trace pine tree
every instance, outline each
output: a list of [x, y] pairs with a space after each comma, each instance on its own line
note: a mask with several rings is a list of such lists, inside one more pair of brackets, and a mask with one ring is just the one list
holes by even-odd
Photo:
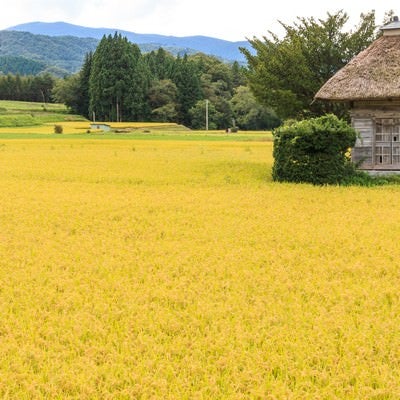
[[79, 74], [78, 82], [79, 86], [79, 91], [77, 101], [77, 113], [82, 115], [90, 119], [89, 111], [90, 99], [89, 88], [89, 84], [92, 64], [93, 58], [93, 54], [94, 53], [90, 52], [86, 54], [83, 66]]
[[183, 58], [178, 57], [176, 61], [176, 72], [173, 80], [176, 85], [178, 93], [177, 96], [179, 106], [178, 117], [179, 122], [190, 127], [191, 119], [189, 111], [202, 97], [199, 72], [195, 63], [189, 60], [186, 54]]

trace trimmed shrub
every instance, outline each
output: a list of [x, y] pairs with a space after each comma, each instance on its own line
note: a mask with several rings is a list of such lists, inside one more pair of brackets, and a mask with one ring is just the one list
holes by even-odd
[[57, 134], [62, 134], [63, 132], [63, 126], [61, 125], [55, 125], [54, 128], [54, 132]]
[[346, 121], [338, 119], [333, 113], [324, 116], [296, 122], [292, 121], [274, 131], [274, 145], [273, 154], [274, 158], [273, 177], [274, 181], [303, 182], [317, 184], [344, 184], [352, 180], [356, 172], [355, 166], [351, 161], [349, 149], [355, 145], [357, 133]]

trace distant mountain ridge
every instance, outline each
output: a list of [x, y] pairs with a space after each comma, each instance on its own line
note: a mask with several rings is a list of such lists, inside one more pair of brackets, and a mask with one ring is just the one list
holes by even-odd
[[[0, 32], [0, 59], [6, 61], [12, 59], [24, 58], [28, 62], [32, 61], [39, 62], [42, 67], [37, 73], [45, 72], [49, 72], [57, 76], [62, 76], [69, 73], [73, 73], [79, 70], [83, 62], [86, 53], [95, 50], [98, 43], [98, 39], [90, 38], [81, 38], [69, 36], [52, 37], [44, 35], [37, 35], [27, 32], [21, 32], [4, 30]], [[17, 73], [24, 75], [23, 70], [13, 70], [9, 61], [7, 68], [2, 67], [5, 63], [0, 63], [0, 71], [5, 74], [9, 73]]]
[[162, 47], [168, 50], [179, 49], [178, 52], [186, 49], [189, 54], [195, 52], [202, 52], [206, 54], [213, 55], [227, 61], [237, 61], [242, 63], [246, 61], [244, 55], [240, 52], [239, 47], [243, 47], [252, 50], [249, 42], [245, 41], [234, 42], [205, 36], [190, 36], [184, 37], [168, 36], [156, 34], [143, 34], [131, 32], [123, 30], [107, 28], [93, 28], [76, 25], [63, 22], [31, 22], [7, 28], [7, 31], [11, 31], [28, 32], [37, 35], [44, 35], [52, 37], [69, 36], [81, 38], [89, 38], [100, 39], [105, 35], [113, 34], [117, 32], [126, 37], [130, 42], [138, 44], [141, 49], [145, 45], [150, 45], [155, 48]]

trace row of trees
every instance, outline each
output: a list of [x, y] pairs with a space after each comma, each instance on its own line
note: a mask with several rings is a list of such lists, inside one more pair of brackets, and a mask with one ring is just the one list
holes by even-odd
[[27, 101], [48, 103], [53, 101], [52, 93], [55, 82], [55, 78], [48, 74], [33, 76], [24, 76], [7, 74], [7, 75], [0, 76], [0, 100], [6, 100]]
[[119, 34], [104, 36], [94, 53], [88, 53], [80, 72], [57, 82], [53, 91], [53, 96], [57, 101], [65, 103], [75, 112], [97, 120], [116, 121], [149, 120], [167, 122], [171, 121], [180, 123], [193, 128], [204, 128], [206, 100], [208, 100], [209, 129], [226, 129], [236, 123], [241, 129], [268, 129], [278, 125], [279, 121], [272, 110], [257, 103], [250, 90], [246, 85], [245, 68], [236, 63], [226, 64], [214, 57], [201, 54], [191, 56], [175, 57], [162, 49], [145, 54], [141, 53], [138, 46], [129, 42]]

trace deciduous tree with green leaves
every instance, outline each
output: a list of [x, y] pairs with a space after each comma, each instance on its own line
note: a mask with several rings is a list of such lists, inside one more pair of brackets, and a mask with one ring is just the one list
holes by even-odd
[[[191, 119], [191, 127], [195, 129], [206, 129], [206, 100], [200, 100], [189, 110], [189, 114]], [[222, 117], [221, 113], [216, 110], [216, 107], [212, 103], [208, 103], [208, 129], [213, 130], [218, 129], [219, 125], [218, 124]]]
[[247, 59], [249, 67], [248, 77], [250, 88], [259, 102], [274, 109], [280, 118], [318, 116], [330, 111], [340, 115], [344, 112], [343, 106], [330, 103], [313, 102], [314, 95], [325, 82], [357, 54], [368, 46], [377, 36], [374, 11], [361, 15], [359, 25], [350, 31], [346, 31], [345, 26], [348, 21], [348, 16], [343, 10], [333, 14], [328, 13], [326, 19], [304, 18], [299, 18], [292, 26], [279, 22], [284, 29], [283, 39], [271, 32], [261, 39], [255, 38], [249, 41], [255, 51], [255, 55], [245, 49], [241, 49]]
[[230, 101], [233, 112], [235, 116], [235, 121], [240, 129], [249, 130], [254, 130], [271, 129], [279, 126], [280, 122], [273, 110], [257, 102], [249, 87], [245, 86], [239, 86], [235, 91], [235, 93]]
[[89, 113], [89, 100], [90, 102], [89, 86], [91, 67], [93, 56], [92, 51], [86, 54], [84, 62], [80, 72], [73, 75], [67, 76], [63, 79], [58, 79], [56, 82], [52, 91], [52, 97], [56, 102], [63, 103], [70, 108], [73, 113], [79, 114], [85, 116], [86, 118], [90, 118]]
[[154, 80], [151, 86], [148, 94], [149, 100], [149, 105], [152, 111], [151, 110], [152, 119], [157, 121], [164, 122], [172, 122], [176, 121], [177, 115], [177, 89], [175, 84], [169, 79], [163, 79], [161, 80]]

